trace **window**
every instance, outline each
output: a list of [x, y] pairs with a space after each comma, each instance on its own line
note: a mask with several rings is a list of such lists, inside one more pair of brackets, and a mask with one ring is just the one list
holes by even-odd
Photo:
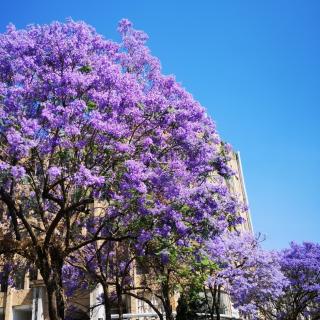
[[38, 271], [36, 267], [32, 267], [29, 271], [29, 277], [30, 281], [33, 281], [38, 279]]
[[8, 277], [6, 273], [3, 273], [2, 278], [1, 276], [0, 286], [0, 290], [1, 288], [0, 292], [6, 292], [8, 288]]
[[25, 270], [20, 270], [16, 272], [14, 278], [15, 283], [15, 287], [17, 290], [21, 290], [24, 289], [25, 273], [26, 275]]
[[136, 274], [139, 275], [148, 274], [149, 272], [148, 267], [144, 261], [139, 259], [137, 259], [136, 264]]
[[[151, 307], [149, 304], [142, 300], [138, 299], [137, 304], [138, 313], [155, 313], [155, 311]], [[139, 295], [144, 296], [149, 299], [152, 304], [158, 309], [161, 311], [159, 312], [163, 312], [162, 307], [161, 301], [153, 295], [145, 295], [142, 293]]]

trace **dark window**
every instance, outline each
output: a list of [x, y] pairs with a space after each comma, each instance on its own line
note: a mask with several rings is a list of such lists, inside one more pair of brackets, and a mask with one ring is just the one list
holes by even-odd
[[38, 273], [38, 269], [36, 267], [32, 267], [29, 271], [29, 277], [30, 281], [38, 280], [37, 279]]
[[138, 259], [136, 262], [136, 274], [140, 275], [144, 274], [148, 274], [149, 272], [148, 266], [147, 265], [145, 261]]
[[14, 277], [15, 287], [18, 290], [24, 289], [25, 273], [25, 271], [24, 270], [20, 270], [18, 271], [17, 271]]
[[7, 273], [4, 272], [2, 275], [0, 283], [0, 286], [1, 292], [6, 292], [8, 288], [8, 277]]

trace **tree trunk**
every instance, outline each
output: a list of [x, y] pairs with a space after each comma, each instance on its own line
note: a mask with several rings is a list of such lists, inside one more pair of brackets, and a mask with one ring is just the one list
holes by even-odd
[[56, 298], [54, 291], [54, 288], [51, 288], [51, 286], [46, 285], [47, 294], [48, 302], [48, 307], [49, 319], [52, 320], [61, 320], [61, 319], [59, 315], [57, 303]]
[[39, 258], [38, 268], [45, 284], [48, 298], [48, 311], [50, 320], [65, 320], [65, 299], [62, 281], [62, 274], [63, 260], [58, 249], [51, 248], [50, 255], [46, 252], [38, 252]]
[[[216, 287], [212, 288], [213, 287], [209, 285], [209, 288], [211, 296], [211, 303], [208, 297], [207, 290], [206, 292], [206, 287], [203, 288], [205, 296], [205, 300], [207, 305], [207, 307], [209, 314], [209, 318], [210, 320], [214, 320], [214, 317], [216, 305]], [[206, 317], [207, 319], [207, 316]]]
[[166, 320], [174, 320], [173, 314], [172, 311], [172, 307], [170, 299], [170, 295], [168, 283], [167, 282], [163, 282], [162, 285], [162, 292], [164, 300], [164, 307], [166, 318]]
[[58, 314], [60, 318], [60, 319], [64, 320], [65, 318], [65, 299], [62, 285], [61, 287], [59, 286], [55, 292], [57, 304], [58, 310]]
[[221, 287], [222, 286], [218, 285], [217, 292], [217, 296], [216, 311], [216, 319], [219, 320], [220, 320], [220, 307], [221, 291]]
[[61, 285], [62, 285], [61, 273], [60, 275], [55, 274], [55, 270], [51, 272], [54, 274], [53, 278], [48, 281], [44, 280], [46, 286], [48, 299], [48, 306], [49, 316], [50, 320], [64, 320], [65, 318], [65, 302], [63, 289]]
[[1, 280], [1, 291], [4, 292], [3, 302], [5, 302], [5, 304], [3, 306], [4, 313], [3, 314], [3, 320], [6, 320], [6, 315], [5, 309], [6, 311], [6, 305], [8, 297], [8, 292], [9, 288], [8, 284], [9, 278], [9, 273], [5, 271], [3, 272], [3, 276]]
[[210, 285], [209, 288], [211, 295], [212, 301], [210, 302], [207, 291], [207, 288], [204, 286], [203, 285], [203, 290], [206, 307], [205, 312], [206, 313], [205, 318], [208, 319], [208, 315], [210, 320], [214, 320], [214, 295], [212, 291], [212, 287]]
[[212, 304], [210, 312], [211, 320], [214, 320], [215, 317], [213, 316], [216, 314], [217, 310], [217, 298], [216, 300], [217, 293], [217, 289], [215, 284], [213, 290], [211, 290], [212, 296]]
[[123, 320], [123, 309], [122, 296], [122, 292], [121, 287], [117, 282], [116, 286], [117, 300], [117, 305], [118, 313], [119, 317], [118, 318], [119, 320]]
[[54, 250], [52, 250], [51, 254], [52, 268], [51, 277], [50, 281], [54, 290], [57, 308], [59, 319], [64, 320], [65, 318], [65, 299], [62, 280], [62, 274], [63, 260], [59, 253]]
[[111, 320], [111, 303], [109, 297], [108, 289], [108, 285], [106, 284], [102, 284], [104, 297], [105, 316], [105, 320]]

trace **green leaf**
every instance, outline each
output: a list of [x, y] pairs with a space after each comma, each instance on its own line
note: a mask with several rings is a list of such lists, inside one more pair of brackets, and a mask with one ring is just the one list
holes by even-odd
[[87, 111], [91, 111], [95, 109], [96, 109], [97, 106], [95, 102], [91, 100], [89, 100], [86, 105], [87, 105]]
[[81, 73], [87, 74], [91, 72], [92, 71], [92, 67], [88, 65], [85, 65], [83, 66], [78, 69]]

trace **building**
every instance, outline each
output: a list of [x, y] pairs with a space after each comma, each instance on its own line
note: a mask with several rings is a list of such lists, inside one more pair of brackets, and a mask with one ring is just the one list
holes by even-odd
[[[1, 288], [0, 297], [0, 320], [44, 320], [48, 319], [47, 304], [45, 289], [37, 271], [26, 274], [22, 273], [16, 275], [18, 279], [16, 288]], [[73, 297], [74, 303], [80, 308], [75, 318], [80, 319], [89, 319], [88, 310], [90, 310], [90, 319], [95, 320], [104, 320], [104, 310], [102, 306], [97, 307], [91, 310], [89, 307], [96, 306], [99, 295], [103, 292], [99, 287], [90, 292], [80, 292]], [[239, 153], [233, 153], [230, 162], [231, 168], [235, 171], [235, 175], [226, 181], [227, 184], [232, 193], [238, 195], [243, 202], [248, 205], [248, 201], [245, 186], [242, 170], [240, 155]], [[152, 319], [156, 319], [154, 312], [147, 303], [132, 297], [126, 297], [124, 301], [124, 312], [128, 314], [127, 318], [147, 320]], [[225, 319], [234, 319], [239, 317], [237, 311], [233, 308], [228, 295], [223, 293], [221, 299], [221, 311]], [[242, 217], [244, 218], [244, 222], [241, 226], [243, 231], [253, 232], [251, 219], [249, 210], [241, 213]], [[140, 273], [139, 269], [135, 268], [133, 276], [135, 281], [139, 281]], [[177, 304], [177, 297], [172, 300], [174, 309]]]

